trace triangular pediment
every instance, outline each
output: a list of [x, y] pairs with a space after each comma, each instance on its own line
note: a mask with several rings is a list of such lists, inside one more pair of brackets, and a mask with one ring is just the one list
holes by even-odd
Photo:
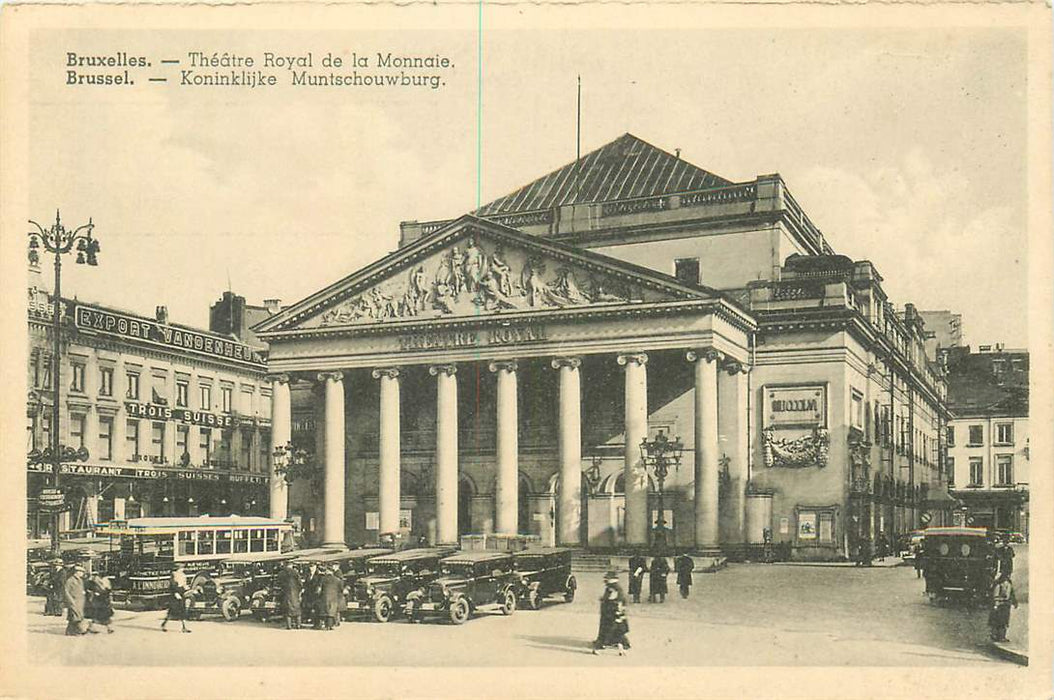
[[426, 321], [508, 313], [532, 312], [716, 298], [715, 292], [683, 284], [666, 275], [574, 247], [543, 240], [493, 222], [465, 215], [441, 230], [391, 254], [258, 325], [257, 332], [363, 326], [411, 321]]

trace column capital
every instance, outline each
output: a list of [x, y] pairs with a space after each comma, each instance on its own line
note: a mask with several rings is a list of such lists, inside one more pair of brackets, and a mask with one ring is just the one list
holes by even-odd
[[336, 370], [338, 371], [333, 371], [321, 372], [317, 374], [317, 381], [323, 384], [328, 381], [339, 382], [343, 381], [344, 376], [342, 371]]
[[400, 369], [397, 367], [389, 367], [387, 368], [377, 368], [372, 371], [372, 375], [374, 379], [380, 379], [381, 377], [385, 377], [389, 379], [396, 379], [400, 374]]
[[551, 363], [552, 369], [559, 369], [563, 367], [568, 367], [576, 370], [581, 366], [582, 358], [575, 356], [568, 356], [564, 357], [557, 357], [552, 359]]
[[433, 376], [437, 376], [442, 373], [448, 376], [452, 376], [456, 373], [457, 369], [456, 365], [452, 364], [440, 364], [438, 365], [433, 365], [429, 367], [429, 373]]
[[518, 367], [516, 360], [498, 360], [489, 362], [489, 370], [494, 373], [502, 371], [506, 371], [510, 373], [514, 373], [517, 371]]
[[291, 380], [290, 375], [285, 373], [276, 373], [267, 375], [267, 380], [273, 384], [289, 384]]
[[734, 376], [741, 373], [746, 375], [749, 371], [749, 366], [736, 360], [728, 359], [723, 363], [722, 367], [728, 374]]
[[716, 362], [722, 359], [724, 355], [718, 351], [712, 348], [702, 348], [704, 349], [692, 350], [688, 350], [686, 353], [686, 359], [690, 362], [695, 362], [699, 360], [703, 360], [707, 362]]
[[619, 365], [624, 366], [631, 362], [644, 367], [648, 360], [648, 355], [642, 352], [640, 353], [629, 353], [619, 354], [616, 359]]

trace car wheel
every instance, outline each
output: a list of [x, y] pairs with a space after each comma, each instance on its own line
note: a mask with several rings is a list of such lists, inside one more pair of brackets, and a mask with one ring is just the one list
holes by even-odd
[[470, 607], [467, 600], [463, 598], [458, 598], [450, 603], [449, 616], [452, 623], [460, 625], [467, 621], [470, 615]]
[[537, 589], [530, 589], [526, 598], [527, 607], [532, 610], [538, 610], [541, 606], [541, 599]]
[[386, 595], [382, 595], [375, 600], [373, 608], [373, 612], [375, 620], [383, 623], [388, 622], [391, 618], [393, 610], [393, 603], [391, 598]]
[[577, 585], [575, 580], [572, 576], [568, 581], [564, 596], [565, 602], [569, 603], [574, 602]]
[[503, 601], [501, 607], [501, 612], [505, 615], [511, 615], [516, 609], [516, 595], [511, 589], [505, 590]]
[[227, 597], [221, 603], [221, 613], [226, 621], [231, 622], [235, 620], [240, 616], [241, 608], [241, 603], [237, 597]]

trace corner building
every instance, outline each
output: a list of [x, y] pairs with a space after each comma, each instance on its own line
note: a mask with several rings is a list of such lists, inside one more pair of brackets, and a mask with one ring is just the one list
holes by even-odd
[[[601, 549], [652, 543], [659, 504], [658, 483], [642, 459], [640, 443], [662, 432], [685, 443], [683, 459], [665, 480], [662, 497], [670, 544], [699, 551], [736, 553], [761, 541], [766, 530], [799, 557], [838, 558], [874, 523], [889, 530], [914, 526], [922, 506], [906, 484], [939, 483], [938, 467], [909, 473], [879, 455], [870, 418], [884, 392], [869, 365], [892, 353], [903, 360], [889, 374], [928, 382], [908, 331], [889, 340], [904, 323], [885, 300], [872, 267], [836, 256], [776, 175], [732, 183], [627, 134], [501, 199], [455, 220], [403, 223], [399, 249], [261, 323], [254, 331], [269, 344], [269, 370], [275, 374], [273, 430], [314, 454], [323, 474], [314, 492], [273, 479], [272, 514], [313, 520], [323, 544], [372, 541], [381, 533], [398, 531], [446, 544], [468, 533], [530, 533], [552, 543]], [[874, 502], [880, 471], [902, 490], [888, 519], [853, 505], [853, 478], [866, 481], [861, 502]], [[942, 411], [935, 387], [927, 405], [934, 424]], [[919, 433], [936, 439], [937, 429], [915, 424]], [[853, 450], [868, 452], [853, 472]]]

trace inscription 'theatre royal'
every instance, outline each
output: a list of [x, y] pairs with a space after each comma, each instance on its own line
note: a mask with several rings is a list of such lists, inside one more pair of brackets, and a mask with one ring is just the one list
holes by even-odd
[[402, 351], [434, 349], [445, 349], [467, 347], [511, 345], [548, 340], [544, 326], [532, 325], [517, 327], [499, 327], [483, 330], [428, 332], [407, 334], [399, 337], [399, 346]]

